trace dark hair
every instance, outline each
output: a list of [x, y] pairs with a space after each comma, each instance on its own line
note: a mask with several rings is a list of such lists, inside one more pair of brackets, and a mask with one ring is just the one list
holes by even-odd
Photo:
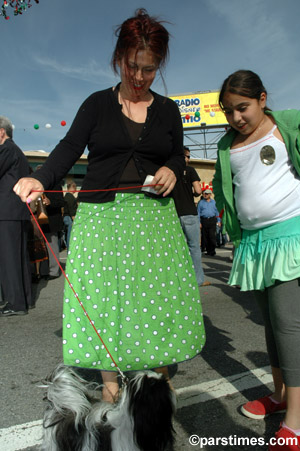
[[[249, 70], [238, 70], [226, 78], [221, 88], [219, 96], [219, 104], [223, 110], [223, 99], [226, 92], [227, 92], [254, 99], [260, 100], [261, 94], [264, 93], [267, 95], [267, 91], [264, 86], [259, 76], [255, 73]], [[265, 110], [269, 110], [269, 108], [265, 106]]]
[[69, 182], [67, 185], [67, 189], [69, 190], [72, 186], [76, 186], [77, 187], [76, 183], [73, 181]]
[[188, 146], [184, 145], [183, 147], [184, 151], [186, 151], [190, 152], [190, 150]]
[[144, 50], [150, 50], [157, 60], [159, 69], [162, 69], [165, 65], [168, 59], [169, 53], [169, 33], [162, 24], [162, 21], [158, 21], [156, 17], [150, 17], [144, 8], [136, 10], [134, 17], [129, 18], [120, 25], [116, 30], [115, 34], [118, 39], [113, 53], [111, 62], [114, 72], [118, 74], [118, 61], [124, 57], [126, 62], [128, 56], [129, 49]]

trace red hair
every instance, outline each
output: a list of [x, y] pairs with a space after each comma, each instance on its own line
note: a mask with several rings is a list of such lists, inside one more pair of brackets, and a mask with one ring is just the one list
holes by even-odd
[[118, 63], [123, 57], [127, 63], [129, 49], [136, 49], [136, 53], [140, 50], [148, 50], [152, 52], [160, 69], [166, 64], [169, 54], [169, 48], [168, 44], [169, 40], [169, 33], [163, 25], [161, 21], [159, 21], [154, 17], [150, 17], [145, 9], [139, 9], [135, 11], [135, 16], [128, 19], [121, 25], [117, 28], [115, 33], [118, 39], [113, 54], [111, 63], [115, 73], [118, 73]]

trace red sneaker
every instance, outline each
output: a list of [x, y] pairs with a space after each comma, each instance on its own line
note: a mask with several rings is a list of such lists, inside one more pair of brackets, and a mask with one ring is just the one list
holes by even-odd
[[245, 404], [241, 407], [241, 412], [246, 416], [253, 419], [262, 419], [271, 414], [284, 412], [286, 409], [286, 403], [285, 401], [278, 404], [272, 401], [271, 396], [266, 396], [257, 400], [249, 402]]
[[268, 450], [271, 451], [299, 451], [300, 449], [300, 437], [295, 434], [291, 431], [282, 426], [282, 423], [279, 430], [275, 433], [275, 437], [270, 440], [270, 442]]

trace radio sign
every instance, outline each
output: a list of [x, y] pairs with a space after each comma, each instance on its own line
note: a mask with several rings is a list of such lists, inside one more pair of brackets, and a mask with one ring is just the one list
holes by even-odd
[[182, 120], [183, 128], [215, 127], [228, 125], [226, 118], [218, 103], [219, 91], [210, 91], [208, 92], [202, 92], [186, 94], [174, 95], [169, 97], [178, 105]]

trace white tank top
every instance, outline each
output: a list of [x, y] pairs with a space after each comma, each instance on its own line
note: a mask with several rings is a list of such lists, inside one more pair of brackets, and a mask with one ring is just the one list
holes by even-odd
[[234, 191], [235, 201], [239, 219], [241, 223], [241, 227], [248, 230], [252, 230], [264, 227], [300, 215], [300, 179], [293, 167], [286, 148], [285, 144], [274, 135], [276, 124], [267, 135], [257, 141], [246, 146], [230, 150], [230, 160], [233, 177]]

